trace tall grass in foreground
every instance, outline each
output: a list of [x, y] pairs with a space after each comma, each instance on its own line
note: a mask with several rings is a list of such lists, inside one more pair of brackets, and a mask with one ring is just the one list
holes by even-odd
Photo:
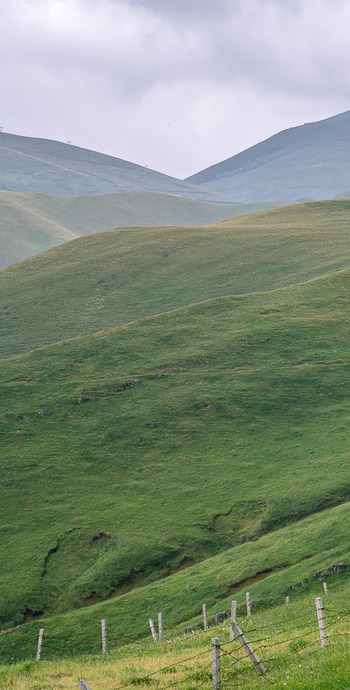
[[266, 667], [266, 674], [262, 677], [258, 676], [250, 661], [240, 648], [238, 641], [229, 642], [229, 629], [228, 622], [204, 632], [179, 636], [168, 635], [165, 641], [157, 645], [147, 642], [128, 645], [112, 651], [105, 655], [94, 655], [52, 662], [41, 662], [29, 661], [0, 668], [0, 688], [18, 690], [74, 690], [80, 678], [86, 678], [93, 690], [111, 690], [132, 687], [164, 690], [174, 686], [187, 690], [198, 688], [211, 689], [211, 637], [218, 636], [221, 642], [222, 688], [248, 688], [252, 689], [264, 687], [326, 690], [350, 687], [349, 638], [350, 610], [349, 598], [350, 584], [346, 583], [335, 592], [331, 591], [323, 597], [329, 642], [328, 648], [321, 649], [320, 645], [314, 597], [303, 595], [293, 601], [290, 606], [283, 605], [239, 619], [239, 623]]

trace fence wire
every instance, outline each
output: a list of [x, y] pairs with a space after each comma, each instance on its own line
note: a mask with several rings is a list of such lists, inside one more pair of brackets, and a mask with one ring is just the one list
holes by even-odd
[[[309, 656], [319, 653], [320, 647], [319, 632], [316, 615], [306, 620], [304, 614], [277, 621], [273, 621], [254, 628], [245, 627], [244, 633], [247, 635], [255, 653], [275, 649], [276, 653], [262, 659], [264, 665], [269, 664], [268, 672], [272, 671], [274, 662], [297, 656], [301, 657], [305, 654]], [[237, 636], [232, 640], [220, 645], [221, 673], [221, 686], [222, 690], [242, 687], [241, 682], [243, 675], [253, 670], [250, 656], [241, 645]], [[135, 678], [128, 684], [119, 686], [120, 690], [125, 689], [137, 684], [150, 682], [160, 674], [179, 669], [185, 664], [211, 655], [211, 647], [203, 651], [174, 663], [169, 664], [149, 674]], [[350, 615], [350, 610], [338, 611], [324, 606], [324, 610], [327, 614], [327, 630], [341, 622]], [[193, 682], [196, 680], [186, 675], [186, 677], [161, 686], [165, 690]], [[198, 674], [205, 674], [211, 667], [212, 661], [204, 665], [198, 664], [192, 671]], [[282, 647], [296, 641], [301, 639], [302, 645], [298, 648], [287, 653]], [[350, 636], [350, 632], [335, 632], [327, 633], [329, 638], [334, 637]], [[262, 674], [261, 679], [262, 683], [268, 682], [271, 686], [275, 682]], [[279, 639], [274, 639], [271, 634], [271, 626]], [[290, 634], [298, 629], [298, 635]], [[254, 637], [254, 633], [260, 633], [260, 637]], [[304, 622], [301, 626], [299, 622], [302, 618]], [[307, 643], [304, 638], [311, 638]], [[282, 633], [288, 633], [285, 637]], [[312, 636], [318, 639], [312, 640]], [[232, 685], [235, 680], [239, 681]], [[228, 661], [232, 662], [227, 665]]]

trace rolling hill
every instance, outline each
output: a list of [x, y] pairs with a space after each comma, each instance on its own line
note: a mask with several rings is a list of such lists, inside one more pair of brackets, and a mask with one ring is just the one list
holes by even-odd
[[1, 274], [1, 340], [0, 349], [1, 357], [13, 356], [44, 345], [108, 328], [192, 303], [220, 296], [275, 289], [347, 267], [350, 260], [349, 224], [350, 220], [350, 200], [302, 204], [234, 219], [215, 225], [199, 228], [147, 228], [119, 229], [80, 238], [3, 270]]
[[2, 268], [75, 238], [116, 227], [153, 226], [177, 225], [176, 226], [202, 225], [269, 208], [273, 208], [275, 204], [251, 204], [219, 205], [196, 201], [173, 195], [153, 192], [122, 192], [118, 194], [68, 197], [59, 197], [46, 194], [34, 194], [0, 191], [0, 268]]
[[[129, 191], [152, 191], [180, 195], [192, 199], [214, 201], [212, 194], [189, 183], [163, 174], [138, 164], [57, 141], [21, 136], [0, 132], [0, 189], [10, 191], [33, 193], [43, 193], [61, 196], [71, 196], [97, 194], [108, 194]], [[215, 200], [221, 200], [219, 195]]]
[[349, 188], [350, 172], [350, 110], [319, 122], [309, 123], [283, 131], [256, 145], [236, 155], [197, 173], [187, 178], [187, 182], [197, 185], [199, 189], [243, 202], [275, 200], [293, 201], [307, 198], [314, 199], [327, 199], [344, 194]]
[[[207, 601], [209, 613], [227, 608], [234, 592], [241, 614], [247, 587], [261, 608], [278, 603], [283, 587], [305, 579], [305, 596], [318, 590], [312, 572], [349, 558], [348, 522], [350, 506], [349, 452], [350, 374], [349, 307], [350, 302], [350, 200], [305, 203], [233, 219], [205, 227], [122, 228], [80, 237], [1, 271], [0, 454], [1, 491], [0, 514], [0, 627], [23, 624], [17, 631], [0, 634], [0, 657], [7, 663], [30, 656], [44, 617], [47, 658], [97, 650], [96, 626], [104, 615], [112, 625], [111, 642], [119, 646], [147, 635], [147, 617], [162, 609], [173, 633], [183, 632], [184, 622], [198, 622], [201, 602]], [[23, 208], [23, 217], [50, 217], [52, 232], [75, 232], [74, 220], [80, 215], [88, 233], [89, 221], [98, 223], [104, 206], [112, 208], [115, 198], [100, 199], [102, 206], [87, 206], [92, 199], [60, 199], [47, 197], [4, 194], [11, 222], [11, 203]], [[120, 195], [127, 212], [138, 213], [139, 196]], [[175, 211], [183, 213], [185, 206], [173, 197]], [[150, 215], [155, 206], [147, 193]], [[0, 669], [5, 684], [9, 676]]]
[[[314, 608], [314, 597], [323, 592], [322, 584], [313, 578], [312, 573], [332, 569], [334, 563], [350, 558], [347, 524], [350, 513], [350, 503], [323, 511], [249, 542], [235, 547], [155, 582], [88, 607], [62, 614], [42, 617], [8, 633], [0, 635], [0, 662], [11, 663], [10, 667], [1, 669], [0, 681], [8, 680], [15, 661], [33, 658], [40, 627], [45, 627], [43, 657], [48, 675], [52, 666], [47, 660], [60, 658], [61, 670], [66, 666], [66, 673], [60, 674], [60, 685], [67, 674], [67, 690], [72, 688], [72, 655], [85, 655], [74, 661], [77, 667], [81, 664], [83, 674], [92, 679], [99, 666], [105, 669], [107, 659], [100, 656], [99, 626], [101, 618], [107, 618], [108, 634], [108, 662], [112, 659], [114, 663], [125, 655], [125, 661], [130, 663], [130, 656], [147, 665], [157, 654], [164, 655], [164, 646], [149, 642], [148, 617], [162, 609], [166, 638], [171, 640], [170, 655], [178, 644], [188, 648], [187, 657], [193, 657], [193, 650], [201, 641], [202, 603], [207, 602], [208, 621], [211, 629], [206, 634], [210, 650], [210, 638], [217, 634], [228, 641], [228, 620], [222, 626], [214, 626], [213, 614], [229, 609], [233, 595], [237, 602], [238, 621], [244, 630], [256, 628], [258, 620], [269, 629], [275, 622], [285, 621], [286, 639], [292, 624], [294, 637], [303, 639], [303, 634], [295, 635], [295, 619], [303, 625]], [[330, 573], [327, 580], [332, 599], [332, 615], [343, 612], [350, 588], [348, 571], [344, 570], [340, 574]], [[248, 590], [255, 603], [252, 619], [246, 617], [246, 594]], [[18, 669], [19, 674], [31, 676], [34, 669], [38, 672], [38, 665], [33, 661]], [[196, 635], [183, 635], [187, 624], [196, 625]], [[282, 590], [287, 587], [292, 607], [286, 607]], [[334, 545], [333, 533], [338, 534], [338, 545]], [[101, 678], [101, 687], [107, 687], [106, 678]], [[298, 583], [296, 590], [291, 590], [290, 583]], [[349, 617], [342, 620], [346, 630]], [[18, 690], [25, 690], [26, 684], [18, 686]], [[115, 690], [115, 681], [110, 690]], [[13, 686], [4, 684], [4, 689]]]
[[[0, 563], [2, 602], [0, 611], [2, 623], [21, 622], [43, 613], [68, 610], [124, 593], [126, 589], [168, 575], [175, 570], [331, 506], [350, 501], [348, 420], [350, 412], [349, 273], [348, 269], [284, 289], [238, 297], [219, 298], [45, 348], [0, 363], [2, 451], [1, 460], [2, 481]], [[338, 534], [331, 530], [331, 544], [336, 549]]]

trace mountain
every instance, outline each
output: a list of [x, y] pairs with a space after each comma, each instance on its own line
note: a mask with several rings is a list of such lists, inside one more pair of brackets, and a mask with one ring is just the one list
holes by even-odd
[[0, 191], [0, 269], [50, 248], [81, 236], [103, 231], [110, 228], [139, 226], [143, 227], [173, 225], [179, 226], [204, 225], [266, 208], [272, 208], [274, 204], [212, 204], [191, 200], [180, 196], [153, 192], [122, 192], [118, 194], [68, 197], [61, 197], [44, 194], [31, 194], [20, 192]]
[[283, 131], [240, 153], [187, 178], [187, 182], [197, 185], [199, 189], [243, 202], [275, 200], [293, 201], [303, 199], [324, 199], [342, 195], [349, 189], [350, 177], [350, 110], [333, 117], [314, 123], [309, 123]]
[[0, 357], [11, 356], [58, 341], [83, 335], [177, 308], [187, 304], [226, 295], [263, 291], [279, 288], [347, 267], [350, 262], [349, 226], [350, 222], [350, 200], [302, 204], [225, 221], [219, 224], [200, 228], [136, 228], [117, 229], [80, 238], [2, 270], [0, 306], [1, 322]]
[[170, 194], [176, 194], [189, 198], [213, 201], [212, 194], [189, 183], [160, 173], [143, 166], [110, 156], [57, 141], [21, 136], [0, 132], [0, 189], [10, 191], [33, 193], [42, 193], [65, 196], [118, 193], [128, 191], [154, 191]]

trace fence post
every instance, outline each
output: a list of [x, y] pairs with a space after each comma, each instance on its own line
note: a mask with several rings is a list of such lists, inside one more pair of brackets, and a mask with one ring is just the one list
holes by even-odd
[[266, 670], [264, 666], [248, 641], [246, 637], [241, 629], [238, 625], [236, 621], [233, 621], [232, 626], [236, 635], [238, 638], [240, 643], [253, 663], [255, 667], [259, 674], [263, 674]]
[[250, 616], [251, 614], [251, 606], [250, 593], [248, 592], [246, 592], [246, 602], [247, 612], [247, 616]]
[[324, 610], [321, 597], [316, 597], [315, 601], [316, 605], [317, 615], [320, 634], [321, 643], [321, 647], [327, 646], [328, 642], [324, 614]]
[[323, 586], [325, 594], [328, 594], [328, 587], [326, 582], [323, 582]]
[[206, 608], [206, 604], [204, 604], [202, 605], [203, 615], [203, 624], [204, 630], [206, 630], [208, 629], [207, 612]]
[[106, 653], [107, 651], [107, 638], [106, 623], [106, 619], [102, 619], [101, 622], [102, 643], [102, 653]]
[[288, 596], [286, 596], [286, 605], [289, 605], [290, 603], [290, 597]]
[[157, 643], [157, 634], [155, 628], [154, 623], [152, 618], [149, 619], [149, 623], [151, 630], [152, 636], [155, 643]]
[[219, 638], [215, 637], [211, 639], [212, 655], [212, 672], [213, 690], [220, 690], [221, 686], [220, 673], [220, 642]]
[[163, 627], [162, 616], [162, 612], [158, 613], [158, 633], [159, 641], [163, 640]]
[[235, 636], [235, 634], [232, 627], [232, 621], [236, 620], [236, 612], [237, 604], [236, 600], [232, 600], [231, 604], [231, 608], [230, 627], [230, 641], [233, 641]]
[[38, 644], [37, 646], [36, 661], [39, 661], [41, 657], [42, 646], [43, 640], [44, 630], [42, 627], [39, 631]]
[[78, 687], [79, 685], [80, 690], [92, 690], [85, 679], [82, 679], [82, 680], [78, 682]]

